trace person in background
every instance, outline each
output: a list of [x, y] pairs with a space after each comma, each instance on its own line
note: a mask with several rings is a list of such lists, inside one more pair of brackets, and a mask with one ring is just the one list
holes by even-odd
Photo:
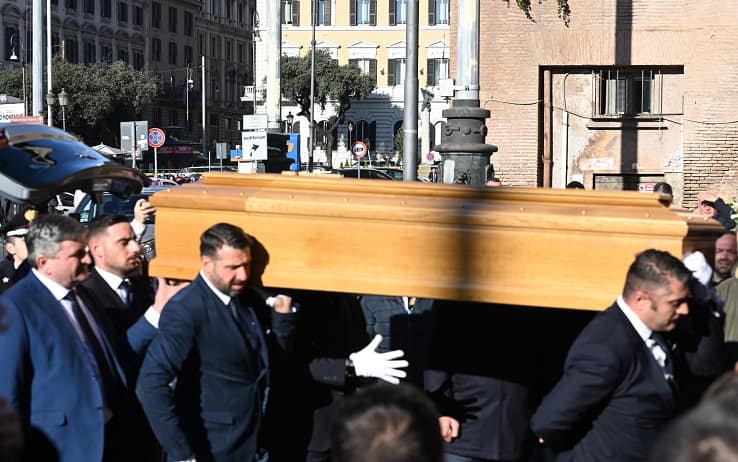
[[663, 194], [669, 196], [669, 203], [671, 204], [673, 201], [673, 191], [671, 185], [665, 182], [659, 182], [654, 185], [653, 192]]
[[738, 259], [738, 254], [736, 236], [734, 232], [726, 232], [719, 237], [715, 242], [714, 272], [712, 273], [711, 285], [716, 286], [725, 280], [731, 277], [733, 270]]
[[433, 405], [424, 394], [415, 388], [405, 384], [393, 385], [378, 383], [359, 390], [356, 394], [346, 399], [333, 428], [332, 435], [332, 462], [443, 462], [442, 442], [438, 430], [438, 414]]
[[699, 193], [698, 194], [698, 208], [697, 210], [701, 215], [713, 218], [716, 220], [728, 230], [735, 229], [736, 223], [732, 218], [732, 209], [722, 199], [712, 192], [704, 191]]
[[5, 238], [5, 248], [8, 258], [4, 259], [0, 264], [0, 293], [4, 292], [16, 282], [25, 276], [30, 270], [30, 266], [27, 260], [28, 251], [25, 241], [25, 237], [28, 232], [29, 219], [32, 220], [38, 213], [33, 209], [22, 209], [0, 229], [0, 234], [4, 234]]
[[567, 184], [565, 189], [585, 189], [584, 185], [581, 182], [577, 181], [572, 181]]

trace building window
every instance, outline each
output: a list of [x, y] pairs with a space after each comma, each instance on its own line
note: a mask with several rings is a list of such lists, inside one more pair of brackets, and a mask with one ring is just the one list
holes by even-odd
[[388, 59], [388, 86], [400, 86], [404, 85], [405, 71], [405, 58], [399, 58], [395, 59]]
[[96, 62], [97, 57], [96, 52], [95, 42], [91, 40], [86, 40], [83, 45], [84, 51], [84, 63], [92, 63]]
[[157, 2], [152, 2], [152, 9], [151, 13], [152, 21], [152, 28], [160, 28], [161, 24], [161, 4]]
[[653, 113], [652, 97], [654, 93], [655, 77], [659, 71], [652, 69], [625, 70], [621, 69], [600, 70], [596, 76], [599, 87], [599, 101], [597, 105], [600, 116], [608, 117], [627, 116], [635, 116]]
[[169, 113], [169, 125], [172, 126], [177, 126], [178, 124], [178, 114], [176, 110], [170, 110]]
[[95, 11], [95, 0], [84, 0], [84, 11], [85, 13], [90, 15], [94, 15]]
[[133, 52], [133, 65], [134, 69], [138, 70], [142, 70], [144, 67], [144, 55], [142, 51], [138, 50]]
[[127, 48], [119, 47], [117, 53], [117, 60], [129, 64], [130, 61], [129, 56], [128, 50]]
[[349, 59], [349, 64], [357, 66], [361, 70], [363, 74], [370, 76], [373, 80], [375, 87], [377, 82], [376, 67], [376, 59], [368, 59]]
[[192, 64], [193, 58], [193, 49], [190, 45], [185, 45], [184, 48], [184, 60], [185, 60], [184, 64], [188, 66]]
[[316, 15], [316, 25], [331, 26], [331, 0], [317, 0], [316, 3], [317, 8]]
[[119, 2], [118, 5], [118, 22], [121, 23], [127, 23], [128, 21], [128, 7], [127, 3], [123, 2]]
[[152, 117], [154, 125], [155, 126], [156, 126], [160, 125], [161, 121], [161, 109], [159, 108], [153, 108], [152, 113]]
[[174, 42], [169, 42], [168, 47], [168, 63], [172, 65], [176, 65], [177, 63], [177, 44]]
[[101, 61], [106, 62], [111, 62], [113, 57], [112, 54], [112, 46], [109, 44], [102, 44], [101, 47]]
[[198, 35], [198, 46], [199, 56], [204, 56], [205, 54], [205, 38], [204, 34], [200, 33]]
[[238, 63], [242, 65], [245, 61], [245, 46], [243, 43], [239, 42], [237, 46], [237, 53]]
[[299, 12], [300, 6], [300, 0], [293, 0], [290, 2], [282, 2], [281, 6], [282, 24], [290, 24], [295, 26], [299, 26], [300, 20], [300, 16]]
[[350, 25], [369, 25], [376, 26], [376, 0], [349, 0], [350, 6]]
[[75, 0], [66, 0], [65, 3], [66, 8], [70, 10], [76, 10], [77, 8], [77, 1]]
[[168, 12], [169, 10], [168, 20], [169, 28], [169, 32], [176, 33], [177, 31], [177, 9], [174, 7], [169, 7]]
[[79, 63], [78, 47], [78, 43], [75, 39], [71, 38], [65, 38], [64, 42], [63, 57], [67, 62], [74, 63]]
[[405, 24], [407, 20], [407, 0], [389, 0], [389, 24], [392, 26], [400, 24]]
[[449, 73], [449, 62], [448, 58], [427, 59], [427, 86], [435, 86], [439, 85], [440, 80], [448, 79]]
[[232, 62], [232, 44], [231, 40], [226, 40], [225, 43], [225, 56], [226, 62]]
[[160, 62], [161, 58], [161, 40], [157, 38], [153, 38], [152, 41], [152, 61]]
[[134, 11], [133, 24], [136, 26], [142, 26], [144, 21], [143, 16], [144, 16], [143, 9], [141, 6], [134, 6]]
[[184, 32], [186, 36], [190, 36], [190, 38], [193, 34], [193, 16], [192, 12], [184, 12]]
[[429, 0], [428, 7], [429, 7], [428, 14], [428, 25], [449, 24], [449, 0]]
[[211, 54], [210, 52], [211, 57], [215, 57], [218, 55], [217, 50], [217, 42], [215, 37], [211, 37]]
[[112, 15], [112, 0], [101, 0], [101, 17], [110, 19]]

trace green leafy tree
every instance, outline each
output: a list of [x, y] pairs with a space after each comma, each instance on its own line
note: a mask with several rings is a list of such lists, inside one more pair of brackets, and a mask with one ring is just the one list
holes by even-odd
[[[314, 92], [315, 102], [324, 110], [329, 104], [335, 107], [336, 115], [330, 118], [327, 125], [322, 133], [325, 137], [325, 149], [328, 163], [332, 166], [332, 155], [333, 133], [336, 127], [343, 123], [346, 112], [351, 108], [352, 101], [366, 98], [376, 88], [372, 78], [363, 74], [358, 67], [351, 65], [339, 65], [331, 59], [329, 53], [324, 50], [316, 50], [315, 57], [315, 77]], [[296, 103], [301, 108], [297, 115], [310, 118], [310, 53], [302, 57], [291, 57], [283, 56], [281, 66], [281, 88], [283, 97]]]
[[[158, 88], [158, 79], [153, 73], [135, 70], [122, 62], [109, 63], [77, 64], [67, 62], [56, 58], [53, 64], [54, 92], [58, 94], [63, 88], [70, 96], [70, 102], [65, 109], [67, 130], [81, 138], [86, 143], [92, 145], [102, 142], [109, 144], [118, 145], [120, 121], [140, 119], [143, 108], [152, 102]], [[0, 71], [0, 92], [12, 95], [22, 95], [22, 78], [20, 69]], [[61, 108], [57, 105], [54, 109], [54, 116], [57, 126], [61, 126]], [[29, 70], [26, 77], [27, 87], [26, 92], [30, 97], [32, 77]]]

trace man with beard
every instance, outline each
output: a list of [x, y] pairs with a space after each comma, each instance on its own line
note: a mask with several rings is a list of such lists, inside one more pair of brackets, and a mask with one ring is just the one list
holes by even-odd
[[738, 256], [735, 233], [731, 232], [726, 232], [717, 239], [715, 243], [715, 253], [714, 270], [711, 282], [714, 287], [731, 276], [734, 265], [738, 260]]
[[148, 349], [138, 380], [137, 393], [152, 427], [170, 461], [254, 461], [263, 458], [259, 437], [268, 396], [269, 354], [286, 351], [293, 332], [296, 314], [290, 297], [282, 295], [264, 298], [258, 290], [246, 288], [252, 264], [252, 240], [241, 228], [225, 223], [219, 223], [206, 230], [200, 240], [201, 271], [191, 284], [171, 300], [164, 311], [159, 324], [160, 333]]
[[677, 390], [697, 374], [707, 376], [721, 371], [699, 370], [709, 359], [711, 341], [720, 347], [719, 328], [716, 336], [686, 339], [677, 325], [704, 311], [704, 307], [693, 304], [690, 293], [691, 273], [679, 260], [666, 252], [650, 249], [639, 254], [629, 268], [622, 294], [612, 306], [598, 315], [580, 334], [569, 351], [563, 375], [559, 382], [545, 398], [531, 420], [531, 427], [541, 443], [560, 452], [556, 460], [596, 462], [645, 460], [655, 439], [679, 408], [683, 397]]

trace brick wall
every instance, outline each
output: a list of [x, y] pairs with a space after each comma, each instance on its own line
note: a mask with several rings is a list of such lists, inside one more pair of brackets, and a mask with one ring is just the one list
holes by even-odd
[[[489, 134], [487, 141], [500, 147], [492, 160], [505, 185], [535, 186], [543, 182], [538, 168], [543, 139], [539, 127], [543, 107], [535, 102], [542, 98], [541, 69], [559, 66], [666, 65], [684, 66], [683, 111], [670, 117], [680, 123], [682, 140], [679, 171], [682, 184], [674, 185], [684, 193], [684, 206], [694, 206], [697, 190], [709, 188], [716, 189], [729, 198], [735, 197], [738, 184], [738, 123], [724, 123], [738, 120], [738, 54], [734, 50], [738, 32], [738, 5], [720, 0], [693, 2], [685, 0], [570, 0], [571, 22], [568, 29], [557, 16], [555, 0], [533, 1], [532, 22], [512, 2], [509, 8], [503, 0], [482, 0], [481, 5], [480, 62], [480, 102], [493, 113], [487, 123]], [[455, 73], [456, 2], [452, 2], [452, 78]], [[637, 156], [648, 156], [649, 152], [638, 152]]]

